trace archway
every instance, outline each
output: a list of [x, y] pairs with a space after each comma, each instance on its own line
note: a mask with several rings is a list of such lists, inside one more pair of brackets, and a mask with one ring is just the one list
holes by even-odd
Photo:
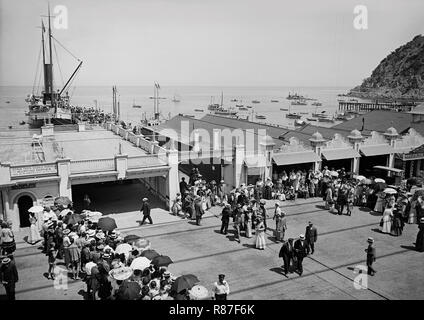
[[22, 195], [18, 200], [19, 215], [20, 221], [20, 226], [21, 228], [28, 227], [30, 226], [28, 209], [30, 209], [33, 205], [33, 200], [30, 196], [26, 195]]

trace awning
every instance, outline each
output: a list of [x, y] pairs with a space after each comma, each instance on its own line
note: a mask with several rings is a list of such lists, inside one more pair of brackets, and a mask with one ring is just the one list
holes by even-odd
[[372, 168], [384, 170], [387, 171], [389, 171], [397, 173], [401, 173], [404, 171], [401, 169], [388, 167], [386, 166], [375, 166]]
[[249, 168], [261, 168], [266, 167], [266, 160], [265, 156], [261, 155], [258, 155], [254, 156], [246, 156], [244, 160], [244, 164]]
[[351, 148], [344, 148], [340, 149], [332, 149], [322, 150], [322, 155], [325, 159], [329, 161], [332, 160], [345, 159], [349, 159], [357, 157], [360, 157], [360, 154], [355, 150]]
[[360, 148], [360, 152], [365, 156], [370, 156], [385, 155], [393, 153], [395, 153], [395, 149], [388, 145], [371, 145], [369, 146], [363, 146]]
[[302, 163], [318, 162], [322, 160], [320, 158], [315, 152], [311, 151], [306, 151], [308, 152], [301, 152], [281, 153], [277, 153], [273, 155], [273, 159], [277, 166], [285, 165], [288, 165]]

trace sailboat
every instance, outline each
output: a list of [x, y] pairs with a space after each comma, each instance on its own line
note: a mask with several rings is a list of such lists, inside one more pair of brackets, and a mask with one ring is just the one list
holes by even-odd
[[31, 128], [38, 128], [49, 122], [58, 125], [74, 123], [77, 122], [72, 113], [72, 107], [70, 103], [70, 97], [67, 91], [75, 76], [83, 63], [80, 59], [74, 58], [80, 62], [63, 87], [55, 91], [53, 75], [52, 39], [57, 40], [53, 37], [51, 29], [51, 24], [50, 7], [48, 7], [48, 51], [46, 54], [44, 35], [46, 31], [43, 21], [41, 21], [42, 62], [43, 68], [44, 89], [41, 93], [41, 95], [35, 95], [33, 87], [33, 93], [24, 100], [28, 103], [28, 122]]
[[181, 101], [180, 99], [177, 99], [175, 93], [174, 96], [172, 100], [172, 102], [177, 103]]

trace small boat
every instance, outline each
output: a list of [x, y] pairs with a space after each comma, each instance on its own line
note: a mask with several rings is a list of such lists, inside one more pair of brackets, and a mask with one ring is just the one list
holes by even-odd
[[20, 121], [19, 124], [21, 125], [25, 125], [27, 123], [24, 121]]
[[253, 106], [245, 106], [248, 108], [253, 108]]
[[10, 102], [11, 101], [7, 100], [6, 103], [9, 104]]
[[307, 117], [306, 119], [310, 121], [317, 121], [317, 119], [315, 118], [311, 118]]
[[204, 112], [204, 110], [202, 109], [194, 109], [195, 112]]
[[325, 113], [324, 115], [325, 111], [321, 112], [323, 113], [312, 113], [312, 117], [319, 118], [326, 118], [327, 116]]
[[192, 118], [196, 117], [194, 115], [184, 114], [180, 113], [179, 116], [187, 117]]
[[284, 108], [280, 108], [281, 111], [288, 111], [289, 109]]
[[279, 102], [279, 100], [271, 100], [272, 104], [273, 103]]
[[235, 99], [232, 99], [229, 101], [233, 102], [237, 102], [239, 100]]
[[256, 115], [256, 117], [255, 115], [256, 119], [266, 119], [266, 116], [262, 115]]
[[174, 94], [173, 100], [172, 98], [172, 102], [177, 103], [181, 101], [179, 98], [178, 100]]
[[258, 100], [251, 100], [253, 101], [251, 102], [256, 104], [261, 102]]
[[291, 102], [291, 105], [307, 105], [307, 102], [304, 100], [295, 100]]
[[243, 107], [245, 106], [242, 104], [236, 104], [237, 109], [238, 108]]
[[248, 111], [248, 108], [246, 107], [240, 107], [239, 110]]
[[335, 118], [335, 120], [342, 121], [347, 121], [348, 119], [347, 115], [343, 114], [338, 114]]
[[293, 119], [301, 119], [301, 115], [294, 113], [289, 113], [285, 115], [286, 118]]
[[136, 108], [142, 108], [142, 106], [140, 105], [134, 105], [131, 107]]
[[304, 99], [304, 97], [300, 95], [296, 94], [298, 93], [293, 94], [293, 95], [289, 93], [289, 95], [285, 98], [288, 100], [293, 100]]
[[313, 102], [312, 105], [315, 106], [322, 106], [322, 103], [320, 102]]
[[307, 123], [305, 121], [297, 119], [297, 120], [294, 121], [294, 125], [297, 126], [303, 126]]
[[304, 115], [309, 113], [307, 112], [300, 112], [300, 114], [304, 114]]

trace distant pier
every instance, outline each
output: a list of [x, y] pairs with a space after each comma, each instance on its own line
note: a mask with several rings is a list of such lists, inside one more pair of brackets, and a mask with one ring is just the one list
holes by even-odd
[[395, 111], [406, 112], [411, 111], [416, 104], [412, 103], [395, 103], [391, 102], [383, 103], [377, 102], [373, 103], [353, 102], [339, 102], [338, 111], [353, 111], [358, 112], [378, 110], [382, 110]]

